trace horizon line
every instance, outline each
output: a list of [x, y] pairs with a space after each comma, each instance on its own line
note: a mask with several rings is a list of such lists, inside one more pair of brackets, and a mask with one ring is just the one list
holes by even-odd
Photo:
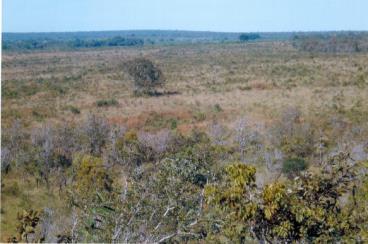
[[246, 33], [302, 33], [325, 32], [368, 32], [368, 30], [342, 30], [344, 29], [338, 30], [299, 30], [277, 31], [224, 31], [202, 30], [196, 30], [174, 29], [119, 29], [115, 29], [113, 30], [81, 30], [59, 31], [3, 31], [0, 33], [5, 34], [31, 34], [54, 33], [66, 33], [89, 32], [107, 32], [132, 31], [130, 32], [139, 31], [157, 31], [176, 32], [174, 31], [181, 32], [199, 32], [220, 33], [227, 33], [231, 34]]

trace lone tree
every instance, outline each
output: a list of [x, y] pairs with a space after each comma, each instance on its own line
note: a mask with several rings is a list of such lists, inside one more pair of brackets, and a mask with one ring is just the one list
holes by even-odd
[[138, 95], [141, 94], [155, 95], [157, 92], [155, 88], [162, 86], [165, 81], [162, 72], [158, 67], [153, 64], [153, 62], [145, 58], [137, 58], [126, 63], [126, 67], [129, 75], [133, 77], [134, 81], [134, 87], [135, 85], [134, 93]]

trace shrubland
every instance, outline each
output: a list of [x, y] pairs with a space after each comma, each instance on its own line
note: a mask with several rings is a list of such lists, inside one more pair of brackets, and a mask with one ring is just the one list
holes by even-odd
[[[280, 121], [287, 115], [290, 123], [275, 121], [273, 125], [259, 132], [241, 119], [233, 130], [215, 124], [204, 130], [196, 130], [184, 136], [175, 129], [166, 129], [155, 132], [139, 131], [107, 123], [106, 118], [91, 114], [81, 124], [66, 123], [58, 125], [47, 124], [35, 129], [29, 134], [17, 121], [9, 131], [5, 130], [3, 144], [7, 150], [3, 163], [3, 178], [22, 172], [24, 179], [32, 181], [37, 189], [62, 203], [64, 208], [39, 200], [43, 207], [39, 209], [31, 204], [18, 212], [24, 215], [13, 222], [22, 221], [26, 214], [37, 214], [39, 220], [31, 228], [9, 230], [9, 240], [24, 241], [40, 240], [47, 241], [125, 242], [218, 241], [244, 242], [255, 240], [268, 242], [279, 241], [346, 241], [353, 240], [364, 241], [366, 234], [366, 198], [364, 194], [366, 186], [367, 140], [359, 148], [347, 147], [331, 142], [323, 152], [318, 151], [319, 138], [309, 131], [317, 130], [313, 125], [306, 122], [302, 114], [296, 108], [287, 108], [281, 116]], [[11, 184], [9, 180], [3, 180], [3, 216], [10, 216], [7, 202], [24, 194], [27, 189], [23, 182]], [[44, 220], [47, 211], [52, 211], [53, 217], [49, 220]], [[304, 132], [307, 124], [309, 133]]]
[[[368, 158], [367, 91], [367, 55], [363, 52], [308, 52], [295, 49], [291, 42], [251, 42], [226, 44], [204, 44], [68, 52], [25, 53], [21, 55], [8, 53], [3, 56], [1, 166], [1, 241], [24, 242], [74, 242], [193, 243], [200, 242], [229, 243], [320, 242], [363, 243], [368, 241], [367, 176]], [[155, 82], [164, 76], [166, 92], [159, 93]], [[137, 85], [143, 96], [136, 96]]]

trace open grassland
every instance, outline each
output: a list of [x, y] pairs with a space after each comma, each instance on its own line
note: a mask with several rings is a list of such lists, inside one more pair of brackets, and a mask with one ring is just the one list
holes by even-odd
[[[348, 108], [352, 108], [357, 104], [367, 104], [368, 54], [312, 54], [295, 51], [287, 42], [264, 42], [266, 43], [164, 46], [141, 48], [123, 48], [100, 50], [91, 50], [75, 52], [47, 52], [23, 54], [3, 54], [2, 90], [3, 94], [2, 117], [5, 128], [13, 119], [18, 118], [30, 125], [43, 121], [64, 119], [79, 120], [89, 113], [102, 113], [114, 123], [127, 123], [132, 126], [144, 127], [144, 121], [158, 113], [163, 120], [167, 116], [180, 120], [183, 127], [203, 124], [207, 121], [216, 118], [228, 122], [245, 115], [266, 121], [288, 105], [299, 107], [304, 111], [318, 113], [334, 105], [337, 101]], [[178, 94], [153, 97], [133, 97], [131, 78], [123, 71], [122, 62], [138, 56], [147, 57], [160, 66], [167, 80], [166, 90]], [[119, 102], [113, 106], [97, 106], [96, 101], [113, 99]], [[202, 121], [195, 120], [195, 116], [203, 112]]]

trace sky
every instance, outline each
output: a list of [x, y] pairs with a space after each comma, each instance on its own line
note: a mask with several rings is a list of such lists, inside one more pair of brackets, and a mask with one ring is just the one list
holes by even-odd
[[122, 30], [146, 30], [150, 29], [159, 30], [188, 30], [238, 32], [266, 32], [299, 31], [355, 30], [368, 30], [368, 0], [3, 0], [2, 17], [2, 32], [34, 32], [79, 31]]

